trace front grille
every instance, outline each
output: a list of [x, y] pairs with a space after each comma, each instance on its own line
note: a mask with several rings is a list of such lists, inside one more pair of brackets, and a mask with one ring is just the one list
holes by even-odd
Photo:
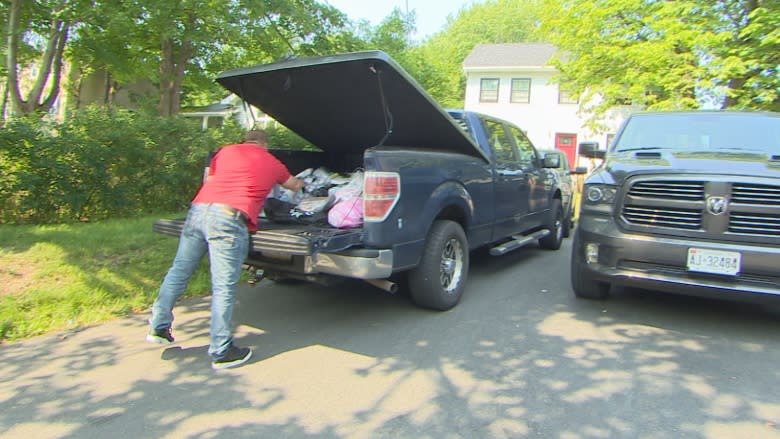
[[[774, 238], [780, 238], [780, 185], [761, 184], [741, 182], [730, 183], [724, 179], [715, 179], [707, 181], [683, 180], [678, 178], [669, 180], [653, 179], [636, 181], [628, 190], [623, 198], [624, 205], [621, 210], [621, 218], [627, 226], [632, 227], [636, 230], [662, 228], [673, 234], [676, 229], [680, 235], [695, 236], [690, 233], [707, 235], [728, 233], [732, 237], [737, 238], [741, 235], [746, 241], [758, 236]], [[727, 211], [723, 214], [708, 211], [707, 200], [711, 197], [721, 197], [727, 203]]]
[[702, 222], [702, 214], [701, 210], [687, 209], [658, 208], [629, 205], [625, 205], [623, 212], [623, 217], [630, 223], [643, 226], [662, 227], [668, 227], [680, 229], [700, 229]]
[[734, 233], [752, 235], [758, 235], [780, 237], [780, 218], [773, 215], [765, 214], [733, 212], [730, 215], [729, 227], [728, 231]]
[[623, 220], [630, 225], [642, 227], [659, 227], [683, 230], [698, 230], [702, 228], [703, 214], [703, 204], [705, 196], [704, 182], [700, 181], [668, 180], [648, 180], [637, 182], [631, 186], [626, 195], [622, 215]]
[[634, 184], [628, 192], [628, 196], [649, 197], [659, 199], [673, 199], [680, 200], [699, 201], [704, 199], [704, 182], [674, 181], [645, 181]]
[[731, 201], [734, 203], [780, 206], [780, 187], [775, 186], [737, 183], [732, 185], [732, 196]]

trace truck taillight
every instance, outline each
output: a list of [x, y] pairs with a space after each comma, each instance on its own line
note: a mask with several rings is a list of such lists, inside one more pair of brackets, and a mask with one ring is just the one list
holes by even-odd
[[380, 172], [366, 171], [364, 177], [364, 221], [380, 222], [385, 220], [397, 202], [400, 197], [400, 178], [399, 174], [392, 172]]

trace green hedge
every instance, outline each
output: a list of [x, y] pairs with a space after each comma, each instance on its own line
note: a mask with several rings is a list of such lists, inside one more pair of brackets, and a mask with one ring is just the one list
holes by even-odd
[[214, 145], [222, 142], [220, 131], [200, 131], [197, 125], [184, 119], [163, 119], [127, 111], [95, 107], [74, 113], [63, 123], [49, 123], [33, 118], [13, 118], [0, 133], [0, 170], [3, 176], [0, 182], [1, 221], [5, 223], [53, 223], [104, 219], [111, 217], [125, 217], [147, 212], [180, 210], [189, 201], [201, 180], [204, 157]]
[[[140, 113], [102, 107], [94, 107], [71, 114], [67, 121], [60, 123], [45, 122], [38, 118], [14, 118], [0, 130], [0, 223], [39, 224], [71, 222], [135, 216], [148, 213], [179, 211], [186, 207], [201, 183], [204, 161], [209, 151], [240, 139], [241, 131], [235, 124], [202, 132], [198, 123], [186, 118], [161, 118]], [[283, 128], [271, 130], [271, 139], [287, 147], [300, 148], [306, 144]]]

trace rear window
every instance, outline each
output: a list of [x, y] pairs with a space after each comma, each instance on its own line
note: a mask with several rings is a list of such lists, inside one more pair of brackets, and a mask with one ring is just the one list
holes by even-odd
[[462, 113], [451, 112], [447, 113], [455, 120], [457, 126], [459, 126], [471, 139], [475, 141], [473, 134], [470, 129], [466, 120], [462, 117], [463, 115]]

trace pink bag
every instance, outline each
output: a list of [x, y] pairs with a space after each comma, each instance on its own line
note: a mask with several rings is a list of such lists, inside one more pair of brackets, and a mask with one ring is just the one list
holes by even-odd
[[347, 228], [358, 227], [363, 224], [363, 199], [360, 195], [359, 196], [339, 201], [328, 211], [328, 221], [331, 226], [339, 228]]

